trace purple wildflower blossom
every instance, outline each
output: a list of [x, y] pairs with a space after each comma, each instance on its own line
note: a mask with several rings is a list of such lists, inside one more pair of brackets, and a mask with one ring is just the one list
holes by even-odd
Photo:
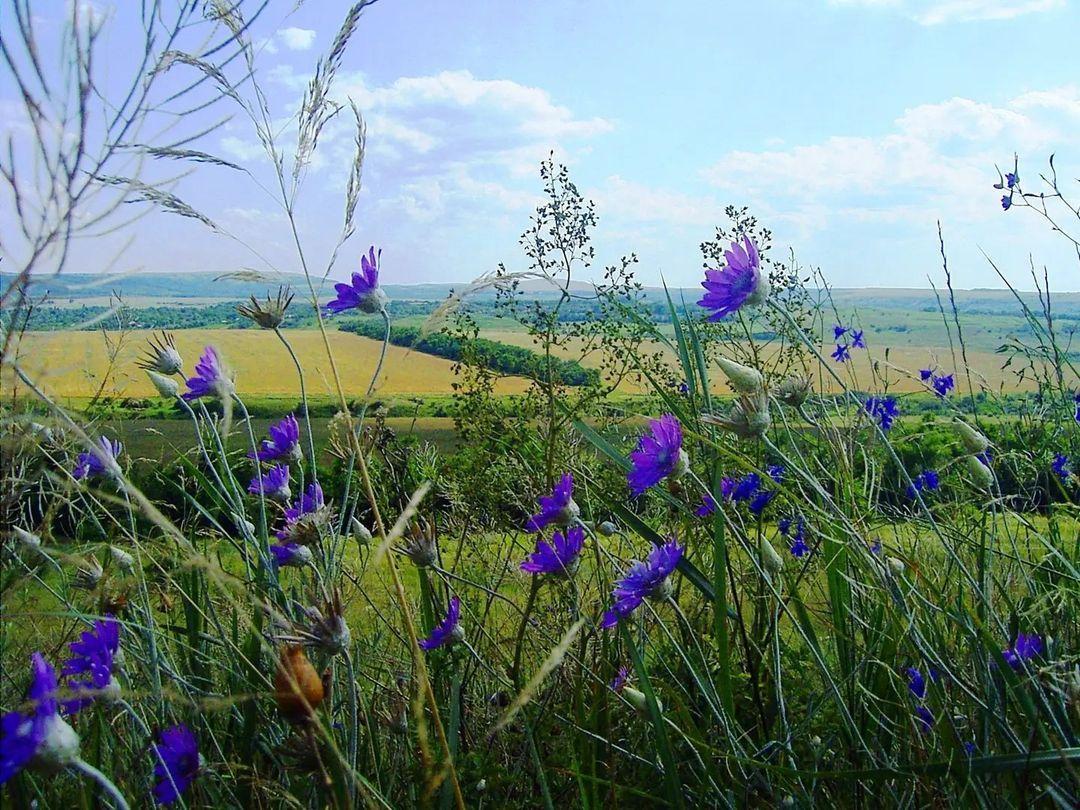
[[882, 552], [883, 546], [882, 542], [879, 538], [875, 538], [875, 539], [870, 545], [869, 551], [873, 554], [878, 555]]
[[301, 455], [299, 441], [300, 429], [298, 421], [292, 413], [277, 423], [269, 427], [270, 438], [263, 440], [258, 451], [248, 453], [248, 458], [256, 458], [260, 461], [267, 462], [285, 460], [299, 460]]
[[1067, 483], [1072, 472], [1069, 459], [1065, 454], [1057, 453], [1054, 458], [1051, 467], [1053, 471], [1063, 483]]
[[715, 513], [717, 506], [716, 501], [710, 493], [704, 493], [702, 496], [702, 503], [695, 511], [695, 515], [702, 518], [708, 517]]
[[585, 539], [584, 532], [581, 526], [576, 525], [569, 528], [565, 533], [556, 531], [550, 543], [538, 538], [536, 544], [536, 549], [520, 566], [521, 570], [533, 574], [548, 574], [569, 576], [576, 570]]
[[909, 667], [905, 669], [908, 679], [908, 688], [916, 699], [921, 700], [925, 699], [926, 693], [926, 680], [920, 671], [914, 667]]
[[302, 567], [310, 563], [312, 559], [312, 551], [307, 547], [296, 543], [270, 544], [269, 549], [274, 559], [275, 567]]
[[1003, 195], [1001, 199], [1001, 205], [1003, 210], [1008, 211], [1012, 204], [1012, 195], [1011, 193], [1008, 195]]
[[72, 472], [73, 477], [77, 479], [92, 478], [106, 478], [114, 476], [120, 469], [116, 461], [124, 448], [120, 442], [101, 435], [98, 442], [101, 452], [107, 458], [107, 462], [103, 462], [96, 452], [83, 452], [78, 454], [75, 467]]
[[1012, 669], [1019, 669], [1022, 661], [1030, 660], [1041, 654], [1043, 649], [1043, 643], [1041, 637], [1035, 634], [1018, 633], [1014, 644], [1009, 648], [1003, 651], [1002, 655]]
[[156, 780], [153, 790], [154, 796], [159, 804], [170, 805], [177, 801], [198, 775], [201, 765], [196, 736], [186, 725], [180, 724], [161, 731], [158, 742], [153, 747], [157, 761], [154, 768], [154, 773]]
[[766, 471], [767, 475], [776, 483], [781, 483], [785, 472], [785, 466], [778, 464], [767, 465]]
[[22, 770], [35, 757], [45, 740], [53, 723], [60, 721], [56, 697], [57, 685], [56, 672], [40, 653], [34, 653], [31, 657], [31, 681], [28, 691], [28, 699], [35, 704], [29, 713], [14, 711], [6, 713], [0, 719], [0, 785], [4, 784]]
[[915, 711], [917, 721], [921, 732], [928, 733], [932, 730], [934, 723], [934, 717], [931, 711], [925, 705], [918, 705]]
[[749, 511], [755, 515], [760, 516], [766, 507], [776, 495], [776, 490], [759, 490], [753, 497], [748, 505]]
[[385, 293], [379, 286], [379, 269], [378, 264], [381, 257], [381, 250], [376, 254], [374, 246], [371, 246], [367, 255], [361, 255], [361, 272], [352, 272], [351, 283], [335, 283], [336, 298], [325, 305], [325, 311], [329, 314], [335, 314], [351, 309], [357, 309], [365, 313], [372, 314], [384, 309], [388, 300]]
[[736, 481], [730, 477], [726, 476], [721, 479], [721, 498], [726, 501], [731, 500], [736, 486]]
[[566, 526], [573, 522], [579, 515], [579, 509], [572, 497], [573, 489], [573, 477], [571, 473], [565, 473], [554, 487], [550, 496], [540, 496], [538, 500], [540, 509], [538, 513], [530, 517], [525, 526], [526, 531], [537, 533], [552, 524], [560, 526]]
[[1007, 188], [1011, 189], [1018, 185], [1019, 181], [1018, 174], [1014, 172], [1009, 172], [1005, 174], [1005, 179]]
[[864, 337], [863, 339], [864, 330], [858, 330], [852, 329], [851, 334], [851, 347], [856, 348], [865, 348]]
[[790, 535], [791, 543], [788, 550], [794, 557], [801, 558], [810, 553], [810, 549], [805, 539], [805, 524], [804, 519], [800, 516], [794, 519], [790, 518], [782, 518], [778, 523], [778, 528], [781, 534], [786, 537]]
[[104, 620], [95, 621], [92, 630], [82, 632], [79, 640], [70, 643], [71, 657], [64, 666], [61, 674], [68, 677], [68, 686], [78, 697], [64, 703], [64, 711], [72, 715], [92, 703], [94, 698], [99, 696], [107, 690], [118, 691], [119, 686], [113, 679], [113, 669], [120, 642], [120, 624], [111, 616], [107, 615]]
[[617, 624], [619, 620], [628, 617], [647, 598], [664, 598], [667, 594], [668, 578], [675, 569], [682, 557], [684, 550], [673, 537], [667, 542], [652, 549], [646, 561], [634, 561], [613, 589], [614, 604], [603, 616], [601, 627], [609, 628]]
[[837, 362], [841, 363], [850, 360], [850, 354], [848, 344], [837, 344], [835, 349], [830, 356]]
[[944, 398], [947, 394], [953, 390], [955, 386], [953, 373], [948, 375], [933, 376], [931, 383], [933, 390], [939, 397]]
[[682, 432], [680, 424], [673, 414], [665, 414], [656, 420], [650, 420], [649, 424], [650, 434], [642, 435], [635, 451], [630, 454], [632, 468], [627, 477], [632, 495], [637, 496], [667, 477], [677, 478], [687, 470], [689, 462], [686, 454], [682, 447]]
[[714, 311], [709, 317], [709, 321], [718, 321], [745, 305], [756, 306], [764, 302], [769, 292], [768, 276], [762, 272], [760, 256], [754, 243], [748, 236], [744, 236], [742, 245], [734, 241], [724, 255], [726, 264], [719, 269], [707, 268], [702, 287], [707, 291], [697, 305]]
[[907, 488], [907, 494], [911, 499], [915, 499], [918, 493], [926, 491], [934, 491], [939, 489], [939, 477], [937, 472], [933, 470], [925, 470], [913, 478], [911, 483]]
[[838, 324], [834, 325], [834, 340], [837, 341], [842, 337], [848, 332], [848, 328]]
[[934, 371], [928, 368], [919, 370], [920, 379], [925, 382], [929, 380], [933, 377]]
[[460, 614], [460, 599], [456, 596], [452, 596], [450, 602], [446, 616], [432, 631], [431, 635], [426, 639], [419, 641], [419, 646], [427, 652], [462, 639], [464, 635], [459, 626]]
[[864, 406], [865, 411], [878, 423], [882, 430], [886, 432], [890, 430], [894, 421], [899, 414], [898, 402], [895, 397], [887, 396], [883, 397], [869, 397]]
[[731, 496], [732, 501], [736, 503], [750, 500], [760, 488], [761, 482], [760, 476], [756, 473], [751, 472], [740, 479], [734, 485]]
[[282, 501], [287, 501], [291, 496], [291, 491], [289, 486], [290, 472], [288, 465], [281, 464], [273, 467], [267, 472], [258, 472], [249, 484], [248, 493], [255, 495], [262, 494], [271, 499]]
[[629, 678], [629, 672], [627, 666], [621, 666], [615, 678], [610, 685], [610, 689], [616, 693], [620, 693], [627, 683]]
[[324, 498], [322, 489], [318, 482], [313, 482], [294, 504], [285, 510], [286, 526], [277, 532], [278, 539], [283, 540], [289, 538], [289, 528], [298, 522], [306, 515], [318, 511], [324, 504]]
[[192, 401], [205, 397], [227, 398], [232, 394], [234, 389], [232, 381], [227, 375], [217, 350], [212, 346], [206, 346], [195, 367], [195, 375], [187, 379], [186, 383], [188, 390], [182, 396], [183, 400]]

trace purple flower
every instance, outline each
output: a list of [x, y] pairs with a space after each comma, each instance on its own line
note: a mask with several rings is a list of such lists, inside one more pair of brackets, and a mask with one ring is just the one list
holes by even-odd
[[760, 516], [766, 507], [776, 495], [775, 490], [760, 490], [754, 495], [747, 508], [755, 515]]
[[963, 748], [967, 756], [971, 757], [976, 753], [978, 749], [976, 744], [972, 741], [967, 741], [963, 743]]
[[533, 574], [548, 574], [569, 576], [576, 570], [584, 542], [584, 532], [581, 526], [575, 525], [564, 533], [556, 531], [550, 544], [539, 537], [536, 543], [536, 549], [520, 566], [521, 570]]
[[281, 464], [273, 467], [265, 473], [258, 472], [249, 484], [248, 493], [255, 495], [262, 494], [271, 499], [282, 501], [287, 501], [291, 496], [291, 491], [289, 486], [290, 472], [288, 465]]
[[300, 460], [301, 456], [299, 440], [300, 430], [298, 421], [293, 414], [290, 414], [276, 424], [269, 427], [270, 438], [262, 441], [260, 449], [256, 452], [248, 452], [248, 458], [256, 458], [260, 461], [267, 462], [283, 460]]
[[883, 545], [880, 539], [876, 538], [870, 545], [870, 552], [875, 555], [879, 555], [882, 551]]
[[759, 489], [761, 484], [761, 477], [756, 473], [751, 472], [746, 475], [737, 482], [732, 490], [731, 499], [736, 503], [749, 500], [756, 494]]
[[802, 517], [800, 516], [794, 519], [788, 518], [782, 518], [778, 523], [778, 528], [781, 534], [786, 537], [790, 534], [792, 542], [789, 547], [790, 553], [797, 558], [801, 558], [811, 552], [805, 540], [805, 523]]
[[768, 277], [762, 272], [759, 253], [754, 243], [748, 236], [744, 236], [742, 245], [733, 241], [724, 255], [726, 265], [717, 269], [707, 268], [702, 287], [707, 291], [697, 305], [714, 312], [709, 316], [709, 321], [717, 321], [734, 312], [744, 305], [755, 306], [762, 304], [767, 299], [770, 289]]
[[1043, 649], [1043, 643], [1041, 638], [1035, 634], [1018, 633], [1015, 641], [1012, 647], [1004, 650], [1002, 654], [1007, 663], [1014, 669], [1019, 669], [1022, 661], [1030, 660], [1041, 654]]
[[910, 498], [915, 499], [918, 493], [925, 491], [936, 491], [939, 487], [939, 477], [937, 472], [933, 470], [925, 470], [916, 476], [909, 485], [907, 489], [907, 493]]
[[429, 637], [419, 642], [421, 648], [428, 651], [462, 640], [465, 636], [459, 625], [460, 615], [460, 600], [457, 596], [453, 596], [450, 601], [446, 616], [433, 630]]
[[776, 483], [781, 483], [785, 472], [783, 465], [777, 464], [767, 466], [766, 471], [767, 475]]
[[895, 397], [887, 396], [883, 397], [869, 397], [864, 406], [865, 411], [876, 421], [882, 430], [886, 432], [890, 430], [894, 421], [899, 414], [898, 402]]
[[1002, 209], [1008, 211], [1012, 204], [1012, 194], [1002, 196], [1001, 203]]
[[1053, 471], [1060, 479], [1063, 483], [1067, 483], [1072, 472], [1069, 459], [1067, 456], [1060, 453], [1056, 453], [1051, 466]]
[[1007, 188], [1011, 189], [1017, 186], [1019, 182], [1018, 174], [1014, 172], [1009, 172], [1005, 174], [1005, 177]]
[[565, 473], [554, 487], [551, 496], [541, 496], [538, 500], [540, 509], [538, 513], [530, 517], [525, 526], [526, 531], [533, 532], [540, 532], [549, 525], [553, 524], [564, 527], [574, 522], [580, 514], [580, 510], [572, 498], [573, 488], [573, 477], [571, 473]]
[[57, 681], [55, 670], [48, 664], [40, 653], [34, 653], [31, 657], [31, 681], [28, 691], [28, 698], [35, 706], [27, 713], [14, 711], [4, 714], [0, 721], [0, 785], [4, 784], [30, 763], [41, 748], [54, 723], [63, 722], [59, 717], [56, 697]]
[[216, 397], [222, 399], [226, 399], [231, 396], [235, 389], [232, 381], [227, 374], [216, 349], [212, 346], [206, 346], [195, 367], [195, 376], [187, 379], [186, 383], [188, 390], [181, 397], [189, 402], [205, 397]]
[[835, 349], [830, 356], [837, 362], [845, 362], [850, 360], [850, 354], [848, 344], [837, 344]]
[[64, 666], [61, 674], [68, 677], [68, 686], [78, 697], [65, 702], [64, 709], [68, 714], [74, 714], [92, 703], [94, 698], [109, 693], [115, 695], [119, 694], [119, 685], [113, 678], [115, 657], [119, 650], [120, 634], [120, 624], [111, 616], [107, 615], [104, 620], [95, 621], [92, 630], [82, 632], [80, 638], [69, 645], [72, 655]]
[[312, 559], [312, 552], [308, 547], [295, 543], [269, 545], [269, 549], [274, 559], [275, 567], [302, 567], [311, 563]]
[[736, 486], [736, 481], [730, 477], [726, 476], [721, 479], [720, 485], [721, 487], [721, 496], [724, 501], [732, 500], [731, 499]]
[[865, 348], [863, 336], [863, 330], [858, 330], [852, 329], [851, 334], [851, 346], [855, 348]]
[[920, 705], [916, 707], [915, 713], [921, 732], [928, 733], [932, 730], [934, 723], [934, 717], [931, 711], [925, 705]]
[[928, 369], [920, 369], [919, 373], [920, 375], [920, 379], [925, 382], [925, 381], [930, 380], [934, 373], [932, 369], [926, 368]]
[[361, 273], [352, 273], [351, 284], [343, 283], [335, 284], [336, 298], [325, 305], [325, 311], [329, 314], [335, 314], [351, 309], [355, 309], [368, 314], [376, 313], [384, 310], [388, 302], [386, 294], [379, 286], [379, 270], [378, 263], [381, 256], [381, 249], [376, 256], [375, 247], [371, 246], [367, 255], [361, 255]]
[[289, 538], [291, 528], [307, 515], [316, 512], [324, 506], [324, 498], [322, 489], [318, 482], [313, 482], [294, 504], [285, 510], [286, 526], [277, 532], [278, 540], [285, 540]]
[[954, 380], [954, 375], [950, 374], [948, 375], [934, 376], [931, 381], [932, 387], [938, 396], [944, 398], [955, 387]]
[[810, 553], [810, 547], [806, 544], [805, 539], [801, 534], [796, 534], [789, 548], [790, 553], [797, 558], [801, 558]]
[[195, 735], [186, 725], [180, 724], [161, 731], [158, 742], [153, 747], [157, 761], [154, 768], [155, 782], [153, 790], [154, 796], [158, 803], [165, 805], [174, 804], [187, 789], [197, 776], [201, 766], [201, 761]]
[[834, 325], [834, 341], [838, 341], [842, 337], [848, 332], [848, 328], [838, 324]]
[[710, 493], [704, 493], [702, 496], [702, 503], [695, 511], [695, 515], [702, 518], [707, 517], [715, 513], [717, 506], [716, 501]]
[[667, 543], [653, 548], [645, 562], [634, 561], [613, 589], [613, 606], [604, 614], [601, 627], [608, 628], [614, 626], [621, 619], [628, 617], [646, 598], [657, 599], [666, 598], [670, 593], [669, 577], [681, 559], [684, 551], [675, 538], [671, 538]]
[[114, 477], [120, 473], [119, 466], [116, 460], [124, 448], [120, 442], [101, 436], [98, 441], [101, 454], [105, 456], [105, 462], [94, 452], [83, 452], [78, 454], [75, 467], [72, 472], [73, 477], [77, 479], [92, 478], [107, 478]]
[[628, 668], [625, 666], [621, 666], [615, 678], [610, 685], [611, 690], [617, 693], [621, 692], [628, 682], [629, 674]]
[[905, 669], [908, 679], [908, 688], [916, 699], [921, 700], [925, 699], [926, 691], [926, 682], [924, 677], [918, 669], [913, 667], [909, 667]]
[[642, 435], [635, 451], [630, 454], [632, 468], [627, 477], [631, 492], [636, 497], [666, 477], [677, 478], [686, 472], [689, 467], [689, 460], [682, 446], [682, 432], [680, 424], [673, 414], [664, 414], [657, 420], [650, 420], [649, 427], [651, 434]]

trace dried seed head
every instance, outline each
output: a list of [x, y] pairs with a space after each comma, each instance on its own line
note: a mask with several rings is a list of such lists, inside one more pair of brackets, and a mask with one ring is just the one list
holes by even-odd
[[288, 645], [281, 650], [273, 682], [275, 700], [279, 710], [288, 722], [298, 724], [310, 722], [316, 710], [323, 701], [325, 692], [322, 680], [300, 645]]
[[77, 571], [71, 583], [73, 587], [90, 591], [95, 589], [103, 577], [104, 571], [102, 566], [96, 557], [91, 556], [78, 564]]
[[782, 403], [791, 407], [800, 407], [807, 399], [811, 390], [811, 379], [807, 376], [794, 375], [785, 378], [779, 385], [777, 392], [779, 398]]
[[276, 329], [284, 322], [287, 310], [295, 296], [287, 286], [279, 287], [275, 298], [271, 299], [268, 293], [265, 302], [258, 301], [254, 296], [250, 296], [250, 305], [242, 304], [237, 307], [238, 314], [251, 320], [263, 329]]
[[438, 556], [437, 538], [434, 527], [430, 522], [419, 520], [410, 527], [408, 538], [398, 546], [397, 551], [408, 558], [419, 568], [429, 568], [437, 562]]
[[173, 375], [181, 372], [183, 364], [182, 358], [175, 345], [174, 339], [171, 333], [163, 331], [158, 335], [152, 336], [148, 342], [148, 346], [143, 357], [139, 363], [140, 368], [150, 371], [155, 371], [164, 375]]
[[752, 396], [742, 395], [733, 405], [727, 417], [721, 417], [710, 414], [702, 414], [701, 418], [702, 422], [716, 426], [733, 433], [739, 438], [745, 440], [754, 439], [763, 436], [771, 425], [771, 417], [769, 412], [767, 395], [762, 391]]
[[321, 609], [316, 606], [301, 608], [306, 623], [294, 626], [296, 633], [292, 640], [298, 641], [309, 646], [315, 646], [332, 655], [341, 654], [347, 650], [351, 642], [351, 633], [345, 620], [340, 593], [336, 591], [329, 600], [325, 601]]

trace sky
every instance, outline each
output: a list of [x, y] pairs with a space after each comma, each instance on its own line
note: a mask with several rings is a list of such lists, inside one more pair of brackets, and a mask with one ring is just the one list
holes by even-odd
[[[1078, 0], [763, 0], [756, 2], [598, 0], [496, 1], [382, 0], [364, 13], [338, 73], [333, 97], [356, 102], [366, 121], [368, 142], [355, 236], [343, 249], [330, 275], [346, 277], [370, 243], [381, 248], [384, 278], [395, 283], [467, 281], [504, 264], [513, 271], [526, 268], [518, 241], [540, 196], [539, 163], [552, 150], [597, 209], [596, 264], [586, 280], [625, 254], [636, 253], [641, 281], [694, 287], [702, 278], [701, 242], [712, 237], [727, 204], [747, 205], [774, 234], [774, 251], [793, 250], [802, 266], [818, 267], [832, 286], [924, 287], [943, 281], [936, 225], [941, 222], [955, 287], [1001, 287], [988, 256], [1019, 286], [1029, 288], [1030, 262], [1047, 269], [1057, 290], [1080, 290], [1077, 256], [1032, 210], [1002, 211], [996, 166], [1009, 170], [1017, 152], [1024, 190], [1038, 191], [1051, 152], [1067, 190], [1080, 199], [1080, 83], [1075, 52], [1080, 30]], [[248, 120], [238, 114], [193, 146], [250, 168], [251, 176], [206, 166], [179, 180], [172, 190], [236, 237], [212, 233], [197, 223], [157, 212], [136, 222], [130, 231], [78, 243], [68, 269], [160, 272], [299, 269], [281, 207], [259, 185], [271, 187], [270, 164]], [[295, 139], [295, 113], [316, 61], [330, 46], [349, 4], [329, 0], [273, 4], [254, 28], [259, 79], [284, 144]], [[351, 114], [343, 114], [326, 128], [297, 200], [297, 217], [313, 268], [322, 273], [340, 228], [354, 133]], [[94, 1], [105, 26], [106, 65], [133, 35], [132, 4]], [[220, 120], [226, 111], [218, 104], [185, 120], [188, 127]], [[12, 107], [13, 94], [0, 78], [0, 109]]]

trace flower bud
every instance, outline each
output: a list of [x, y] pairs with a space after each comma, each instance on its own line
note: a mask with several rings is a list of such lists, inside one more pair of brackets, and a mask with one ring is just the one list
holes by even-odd
[[975, 455], [965, 456], [965, 463], [968, 470], [972, 477], [974, 485], [983, 490], [990, 490], [994, 483], [994, 472]]
[[38, 535], [19, 527], [12, 527], [15, 536], [21, 546], [28, 551], [37, 552], [41, 550], [42, 540]]
[[761, 564], [765, 571], [771, 574], [777, 574], [781, 572], [783, 568], [783, 560], [766, 537], [762, 536], [760, 544]]
[[179, 383], [172, 378], [163, 375], [151, 369], [147, 369], [146, 372], [149, 378], [161, 397], [169, 399], [173, 399], [178, 395], [179, 389]]
[[321, 679], [300, 645], [289, 645], [281, 651], [273, 683], [275, 692], [275, 700], [279, 710], [288, 722], [298, 724], [310, 721], [325, 695], [324, 687]]
[[901, 560], [895, 557], [887, 557], [887, 563], [890, 571], [896, 576], [900, 576], [905, 570], [905, 563]]
[[114, 564], [121, 570], [125, 572], [129, 572], [133, 570], [134, 566], [134, 559], [132, 555], [114, 545], [110, 545], [109, 550]]
[[723, 357], [718, 357], [717, 362], [721, 369], [725, 373], [732, 388], [738, 393], [750, 395], [757, 393], [763, 389], [764, 383], [763, 377], [758, 370], [738, 363]]
[[[620, 693], [640, 715], [647, 715], [648, 711], [648, 705], [646, 697], [641, 691], [629, 686], [622, 686]], [[659, 698], [655, 698], [658, 713], [663, 713], [663, 706]]]
[[350, 519], [350, 525], [353, 536], [358, 543], [365, 546], [370, 545], [373, 539], [371, 532], [354, 516]]
[[598, 534], [608, 537], [613, 536], [617, 531], [617, 526], [611, 521], [602, 521], [597, 527]]
[[789, 406], [797, 408], [805, 402], [809, 395], [811, 388], [811, 379], [806, 376], [789, 376], [780, 383], [777, 391], [780, 401]]
[[982, 453], [990, 447], [990, 442], [984, 435], [964, 421], [959, 419], [955, 419], [953, 424], [956, 432], [965, 448], [968, 453]]
[[48, 719], [44, 738], [34, 754], [33, 765], [46, 773], [57, 773], [75, 762], [79, 757], [80, 740], [77, 734], [63, 718], [56, 714]]
[[91, 590], [95, 589], [103, 576], [104, 572], [103, 567], [96, 557], [91, 556], [87, 559], [80, 562], [75, 575], [72, 581], [72, 586], [78, 588], [86, 590]]

